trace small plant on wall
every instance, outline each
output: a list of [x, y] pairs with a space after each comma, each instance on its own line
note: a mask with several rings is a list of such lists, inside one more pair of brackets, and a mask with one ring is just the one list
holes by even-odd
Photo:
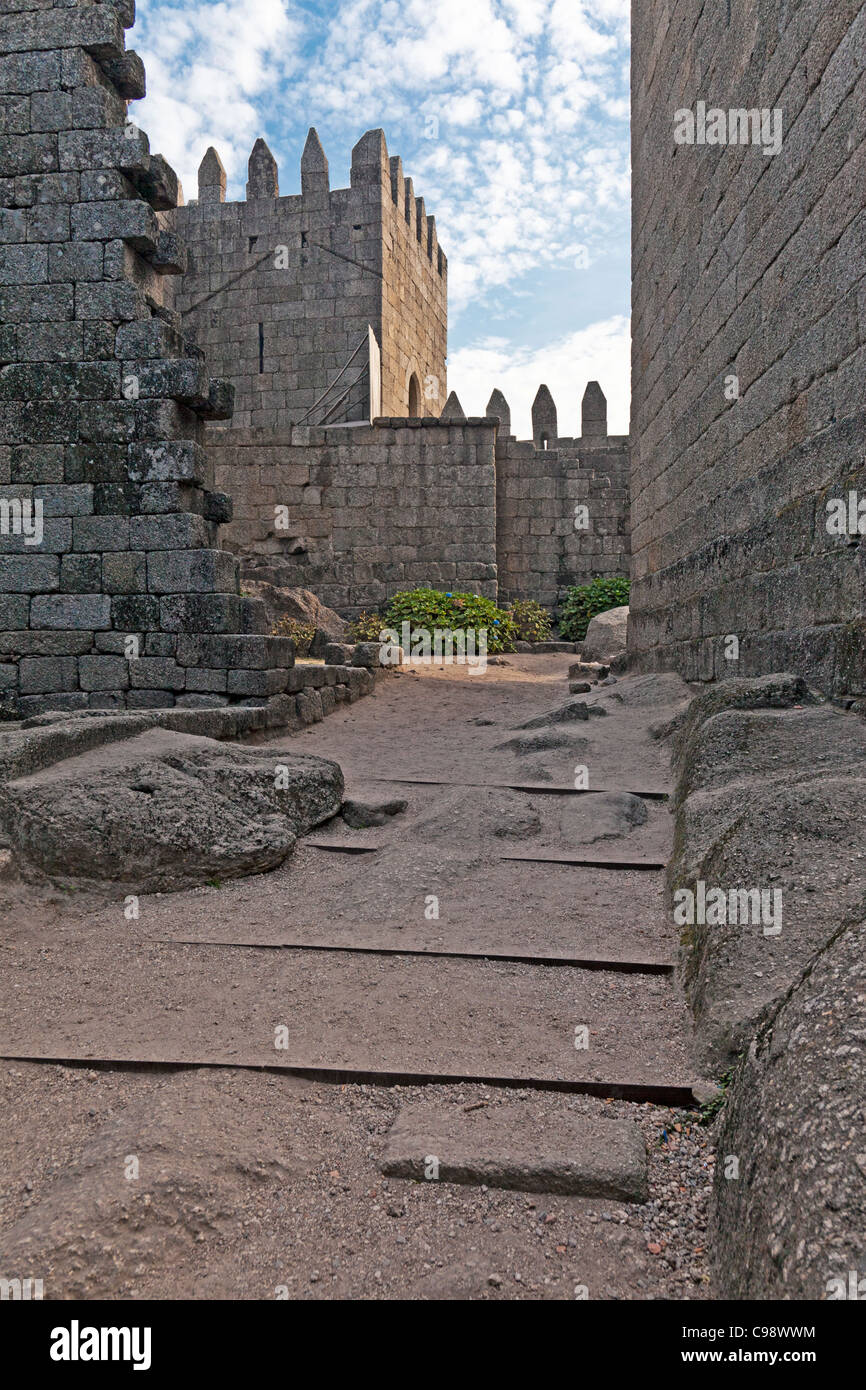
[[315, 625], [303, 623], [299, 620], [288, 615], [284, 615], [276, 622], [271, 631], [271, 636], [290, 637], [295, 643], [296, 656], [303, 657], [308, 655], [316, 630]]

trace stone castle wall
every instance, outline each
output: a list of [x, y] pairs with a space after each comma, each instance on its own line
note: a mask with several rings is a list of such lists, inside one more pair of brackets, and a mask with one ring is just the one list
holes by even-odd
[[[863, 559], [859, 537], [827, 534], [827, 500], [865, 492], [864, 439], [866, 432], [866, 8], [854, 1], [729, 0], [727, 9], [693, 0], [648, 0], [633, 6], [632, 598], [628, 641], [638, 664], [673, 667], [696, 679], [795, 669], [842, 695], [864, 691]], [[766, 154], [760, 144], [709, 144], [674, 143], [675, 111], [689, 109], [697, 116], [700, 100], [709, 108], [780, 111], [783, 137], [777, 154]], [[739, 660], [725, 656], [731, 634], [739, 640]]]
[[386, 417], [367, 427], [299, 427], [281, 434], [268, 431], [225, 431], [226, 443], [215, 450], [216, 477], [235, 499], [234, 517], [224, 540], [275, 583], [312, 589], [323, 602], [347, 615], [376, 607], [400, 590], [421, 585], [496, 595], [495, 468], [494, 459], [495, 421], [478, 419], [460, 423]]
[[[257, 141], [250, 158], [246, 202], [225, 202], [226, 176], [215, 150], [208, 150], [199, 172], [198, 201], [177, 209], [176, 226], [189, 250], [188, 268], [174, 285], [174, 305], [215, 369], [233, 381], [236, 393], [234, 422], [237, 429], [266, 428], [282, 431], [293, 424], [370, 419], [367, 332], [372, 328], [381, 352], [381, 393], [374, 414], [420, 414], [420, 400], [410, 412], [410, 379], [427, 395], [427, 412], [439, 415], [446, 390], [447, 262], [437, 242], [435, 219], [427, 215], [397, 157], [389, 158], [382, 130], [368, 131], [352, 151], [351, 187], [330, 190], [328, 164], [315, 130], [310, 131], [301, 162], [302, 193], [279, 197], [277, 166], [264, 141]], [[361, 350], [337, 385], [317, 404], [361, 344]]]
[[[550, 608], [561, 601], [568, 586], [586, 584], [594, 578], [629, 574], [628, 504], [629, 496], [629, 464], [628, 437], [607, 435], [606, 404], [597, 383], [591, 383], [585, 396], [580, 438], [560, 438], [557, 432], [555, 407], [545, 387], [536, 399], [533, 441], [519, 441], [508, 432], [508, 418], [498, 435], [496, 449], [497, 558], [500, 602], [506, 603], [518, 599], [533, 599]], [[503, 409], [503, 401], [489, 405], [489, 413]]]
[[399, 590], [419, 585], [476, 592], [503, 602], [529, 597], [553, 608], [567, 587], [599, 576], [628, 575], [628, 439], [607, 434], [605, 401], [596, 382], [591, 384], [584, 399], [583, 433], [579, 439], [558, 439], [554, 417], [544, 440], [520, 441], [510, 434], [510, 410], [500, 392], [493, 392], [486, 417], [465, 417], [453, 393], [439, 417], [383, 417], [370, 426], [298, 427], [286, 432], [213, 429], [209, 436], [217, 485], [234, 498], [234, 515], [223, 542], [277, 584], [312, 588], [325, 603], [347, 614], [379, 606]]
[[165, 286], [183, 266], [183, 249], [161, 219], [177, 202], [177, 180], [161, 156], [151, 154], [145, 134], [126, 121], [126, 100], [144, 95], [143, 64], [125, 48], [124, 30], [134, 22], [133, 1], [5, 0], [0, 31], [0, 312], [3, 366], [0, 370], [0, 712], [21, 716], [51, 709], [118, 709], [265, 699], [288, 688], [294, 644], [268, 635], [264, 605], [240, 595], [238, 561], [217, 546], [217, 527], [231, 516], [230, 500], [213, 489], [212, 463], [203, 447], [204, 420], [230, 418], [232, 392], [226, 382], [210, 377], [200, 350], [184, 339]]

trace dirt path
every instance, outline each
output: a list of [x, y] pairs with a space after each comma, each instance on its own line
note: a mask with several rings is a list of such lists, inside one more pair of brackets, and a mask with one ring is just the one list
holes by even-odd
[[[54, 1296], [239, 1296], [412, 1297], [658, 1297], [700, 1296], [707, 1289], [701, 1237], [710, 1164], [702, 1128], [669, 1106], [685, 1102], [691, 1081], [686, 1012], [670, 970], [676, 943], [661, 904], [661, 870], [669, 849], [666, 756], [650, 730], [671, 717], [688, 691], [672, 676], [623, 680], [581, 697], [597, 710], [584, 720], [548, 720], [567, 700], [567, 657], [511, 658], [480, 676], [452, 669], [388, 677], [373, 697], [341, 710], [291, 743], [342, 763], [349, 798], [365, 803], [406, 802], [385, 824], [355, 830], [340, 817], [307, 838], [279, 870], [252, 879], [142, 899], [132, 921], [121, 902], [28, 894], [20, 900], [7, 939], [2, 1053], [80, 1060], [78, 1068], [12, 1060], [2, 1065], [13, 1124], [3, 1142], [0, 1241], [3, 1265], [42, 1260]], [[516, 1125], [536, 1141], [567, 1112], [627, 1121], [642, 1131], [649, 1151], [650, 1202], [639, 1203], [384, 1178], [378, 1168], [392, 1119], [433, 1096], [465, 1114], [519, 1102]], [[244, 1068], [298, 1068], [343, 1084]], [[574, 792], [577, 768], [586, 768], [589, 792]], [[138, 1158], [138, 1178], [124, 1174], [128, 1157]]]

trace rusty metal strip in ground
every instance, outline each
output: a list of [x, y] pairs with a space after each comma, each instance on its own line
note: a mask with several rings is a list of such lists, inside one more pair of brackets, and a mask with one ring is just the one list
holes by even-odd
[[528, 863], [546, 863], [570, 865], [576, 867], [612, 870], [661, 871], [668, 867], [665, 860], [648, 861], [590, 859], [554, 852], [545, 854], [539, 853], [520, 855], [499, 855], [499, 860]]
[[357, 783], [376, 782], [387, 784], [418, 786], [439, 786], [455, 789], [505, 789], [524, 792], [581, 795], [609, 795], [613, 794], [632, 795], [641, 799], [667, 801], [670, 795], [668, 791], [654, 790], [637, 790], [618, 788], [578, 788], [565, 784], [505, 782], [457, 782], [434, 778], [412, 777], [388, 777], [362, 774], [353, 774], [349, 780]]
[[97, 1057], [85, 1055], [52, 1055], [37, 1053], [0, 1053], [0, 1061], [41, 1063], [47, 1065], [126, 1070], [188, 1070], [199, 1067], [273, 1072], [294, 1075], [306, 1080], [340, 1084], [393, 1086], [434, 1085], [484, 1085], [493, 1087], [591, 1095], [606, 1099], [619, 1099], [641, 1103], [646, 1102], [675, 1107], [694, 1107], [697, 1103], [691, 1086], [664, 1084], [569, 1080], [523, 1076], [373, 1070], [274, 1063], [251, 1063], [232, 1060], [162, 1060], [144, 1057], [135, 1059]]
[[[503, 855], [497, 856], [500, 861], [561, 864], [577, 867], [612, 870], [660, 871], [668, 867], [665, 860], [612, 860], [585, 858], [554, 852], [549, 854]], [[306, 846], [331, 852], [351, 854], [372, 854], [390, 846], [390, 840], [374, 844], [359, 844], [355, 842], [310, 840], [305, 838], [302, 842]]]
[[487, 951], [469, 951], [347, 944], [317, 943], [290, 941], [266, 942], [258, 940], [238, 941], [186, 938], [154, 938], [155, 944], [175, 944], [242, 949], [341, 952], [353, 954], [424, 957], [503, 962], [633, 974], [668, 975], [674, 972], [673, 962], [660, 960], [633, 961], [613, 960], [594, 957], [579, 958]]
[[359, 854], [372, 853], [386, 847], [385, 843], [372, 845], [366, 844], [359, 844], [352, 842], [330, 841], [316, 841], [305, 839], [301, 842], [310, 847], [335, 852], [340, 852], [350, 854]]

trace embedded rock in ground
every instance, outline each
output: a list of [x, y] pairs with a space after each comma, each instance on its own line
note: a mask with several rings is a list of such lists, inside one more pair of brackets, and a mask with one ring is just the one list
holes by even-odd
[[603, 706], [596, 704], [589, 704], [581, 700], [573, 700], [549, 712], [532, 718], [524, 722], [517, 727], [521, 729], [531, 729], [542, 728], [552, 725], [577, 721], [585, 721], [592, 717], [607, 715], [608, 711]]
[[679, 775], [683, 756], [690, 756], [689, 742], [696, 730], [712, 716], [727, 710], [767, 709], [771, 708], [784, 709], [824, 703], [824, 696], [809, 687], [802, 677], [784, 672], [752, 678], [738, 677], [718, 682], [696, 695], [671, 723], [670, 731], [673, 736], [674, 767]]
[[732, 1079], [719, 1127], [710, 1231], [720, 1297], [735, 1299], [808, 1300], [862, 1298], [866, 1263], [862, 1234], [866, 1226], [866, 1143], [864, 1129], [863, 1041], [866, 1036], [866, 930], [861, 907], [855, 918], [840, 930], [762, 1027]]
[[275, 868], [290, 853], [297, 836], [339, 812], [344, 781], [339, 766], [329, 760], [281, 750], [278, 745], [254, 749], [158, 728], [59, 762], [34, 774], [0, 785], [0, 817], [17, 860], [53, 877], [117, 882], [140, 891], [168, 890]]
[[349, 828], [358, 829], [384, 825], [388, 819], [406, 810], [408, 804], [406, 800], [400, 798], [373, 804], [351, 799], [344, 801], [342, 807], [342, 816]]
[[348, 624], [332, 609], [323, 604], [311, 591], [301, 588], [284, 588], [260, 579], [254, 579], [247, 568], [243, 567], [241, 572], [243, 592], [264, 601], [270, 627], [275, 627], [282, 618], [286, 617], [314, 627], [316, 631], [308, 654], [316, 658], [323, 657], [327, 643], [343, 642]]
[[646, 824], [648, 820], [647, 804], [639, 797], [627, 792], [600, 792], [588, 797], [567, 797], [561, 799], [558, 817], [564, 844], [591, 843], [601, 840], [619, 838]]
[[379, 1167], [387, 1176], [447, 1182], [635, 1202], [648, 1200], [646, 1147], [638, 1126], [630, 1122], [579, 1114], [565, 1106], [540, 1131], [531, 1106], [493, 1100], [472, 1110], [436, 1101], [407, 1105], [400, 1111], [388, 1136]]
[[681, 934], [682, 973], [694, 1017], [699, 1060], [718, 1075], [749, 1042], [765, 1009], [776, 1005], [862, 900], [866, 889], [863, 846], [866, 841], [866, 726], [857, 715], [841, 712], [828, 705], [804, 703], [810, 694], [794, 677], [775, 676], [758, 681], [733, 680], [695, 700], [680, 725], [675, 754], [678, 781], [672, 802], [676, 817], [675, 848], [667, 875], [675, 922]]
[[569, 680], [575, 680], [586, 678], [593, 680], [601, 680], [609, 676], [609, 667], [602, 663], [579, 660], [569, 666], [568, 674]]
[[588, 740], [566, 729], [550, 731], [514, 737], [497, 746], [497, 748], [508, 749], [521, 757], [545, 752], [561, 748], [567, 748], [574, 753], [584, 751], [588, 746]]
[[608, 663], [616, 657], [624, 655], [626, 651], [627, 628], [629, 611], [628, 604], [601, 612], [591, 619], [585, 637], [580, 645], [582, 661], [586, 663], [593, 662]]

